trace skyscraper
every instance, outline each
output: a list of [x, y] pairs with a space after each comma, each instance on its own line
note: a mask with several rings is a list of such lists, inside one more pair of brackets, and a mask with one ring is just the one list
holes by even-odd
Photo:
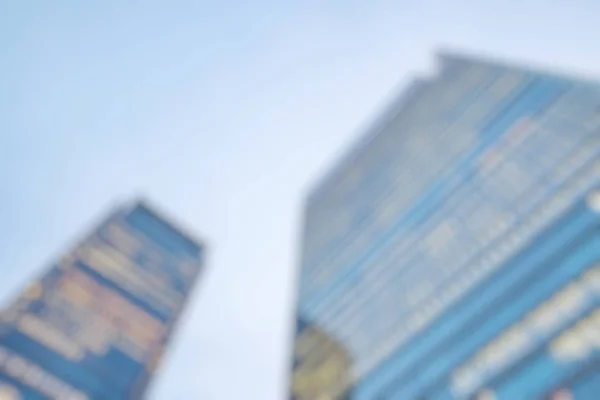
[[[345, 350], [351, 363], [345, 397], [359, 400], [464, 399], [532, 399], [548, 397], [585, 399], [594, 390], [593, 381], [600, 379], [600, 311], [599, 273], [600, 259], [600, 85], [586, 80], [443, 51], [438, 56], [438, 71], [432, 76], [417, 79], [311, 193], [307, 200], [297, 309], [298, 317], [314, 326]], [[303, 348], [312, 348], [298, 334], [293, 368], [312, 351], [297, 352], [301, 339]], [[299, 396], [300, 400], [342, 398], [323, 391], [322, 397]], [[323, 358], [331, 357], [315, 343], [312, 347]]]
[[81, 400], [91, 399], [122, 400], [143, 398], [153, 373], [170, 338], [203, 264], [204, 246], [173, 226], [143, 202], [117, 209], [82, 241], [55, 263], [2, 311], [0, 323], [0, 400], [36, 400], [40, 399]]

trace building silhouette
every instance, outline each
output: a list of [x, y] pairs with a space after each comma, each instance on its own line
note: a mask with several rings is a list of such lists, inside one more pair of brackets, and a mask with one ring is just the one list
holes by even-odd
[[[307, 198], [298, 291], [297, 318], [317, 327], [346, 351], [351, 362], [344, 395], [324, 392], [313, 399], [401, 400], [424, 399], [518, 399], [559, 398], [592, 399], [600, 392], [600, 280], [600, 85], [593, 81], [442, 50], [438, 55], [436, 74], [415, 80], [343, 159], [318, 184]], [[322, 357], [334, 357], [314, 344], [311, 348]], [[310, 347], [298, 333], [295, 346]]]
[[203, 265], [204, 246], [180, 231], [142, 201], [116, 210], [80, 242], [47, 270], [2, 311], [0, 322], [0, 400], [27, 400], [50, 399], [71, 400], [102, 399], [111, 400], [142, 399], [192, 290]]

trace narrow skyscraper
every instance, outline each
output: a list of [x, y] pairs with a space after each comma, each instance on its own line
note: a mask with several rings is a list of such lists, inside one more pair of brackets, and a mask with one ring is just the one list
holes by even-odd
[[[298, 330], [293, 371], [309, 356], [321, 361], [338, 358], [338, 348], [343, 348], [350, 363], [343, 391], [338, 382], [313, 375], [314, 384], [294, 384], [299, 375], [292, 373], [292, 394], [296, 400], [354, 399], [359, 400], [445, 400], [458, 399], [519, 400], [555, 398], [593, 399], [600, 391], [600, 126], [600, 85], [595, 82], [443, 51], [438, 57], [438, 72], [433, 76], [418, 80], [387, 110], [359, 144], [324, 178], [307, 199], [297, 310], [298, 318], [335, 342], [328, 353], [315, 338], [313, 344]], [[313, 392], [318, 383], [322, 386], [319, 395]], [[297, 388], [313, 388], [302, 393]]]
[[5, 400], [119, 400], [142, 399], [158, 363], [203, 266], [204, 246], [177, 229], [145, 204], [140, 202], [117, 210], [35, 281], [2, 312], [0, 323], [0, 399]]

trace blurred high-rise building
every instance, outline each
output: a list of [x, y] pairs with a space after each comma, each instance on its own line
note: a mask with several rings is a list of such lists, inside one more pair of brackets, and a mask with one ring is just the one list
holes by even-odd
[[2, 311], [0, 322], [0, 400], [40, 400], [44, 399], [71, 400], [124, 400], [144, 398], [149, 383], [202, 268], [204, 252], [203, 245], [179, 230], [143, 202], [117, 209], [86, 237], [54, 264]]
[[[294, 400], [354, 399], [358, 400], [541, 399], [597, 399], [600, 389], [600, 85], [591, 81], [448, 52], [439, 53], [436, 74], [417, 80], [375, 123], [370, 131], [311, 193], [307, 199], [297, 308], [298, 318], [321, 334], [309, 337], [297, 329], [291, 389]], [[326, 379], [331, 370], [315, 373], [307, 384], [307, 373], [295, 373], [311, 357], [323, 364], [338, 357], [340, 347], [348, 356], [343, 389], [339, 380]], [[334, 345], [326, 348], [319, 342], [324, 334]]]

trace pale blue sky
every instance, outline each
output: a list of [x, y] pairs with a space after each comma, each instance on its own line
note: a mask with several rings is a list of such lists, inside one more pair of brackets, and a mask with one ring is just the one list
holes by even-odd
[[209, 269], [195, 296], [176, 343], [159, 376], [153, 396], [156, 400], [189, 399], [279, 400], [283, 398], [291, 317], [291, 290], [295, 264], [301, 201], [308, 185], [346, 144], [355, 137], [387, 100], [395, 87], [431, 63], [434, 49], [443, 44], [595, 75], [600, 71], [599, 36], [600, 3], [594, 0], [393, 0], [215, 1], [63, 1], [0, 0], [0, 182], [0, 300], [4, 300], [118, 201], [125, 201], [141, 192], [211, 243]]

